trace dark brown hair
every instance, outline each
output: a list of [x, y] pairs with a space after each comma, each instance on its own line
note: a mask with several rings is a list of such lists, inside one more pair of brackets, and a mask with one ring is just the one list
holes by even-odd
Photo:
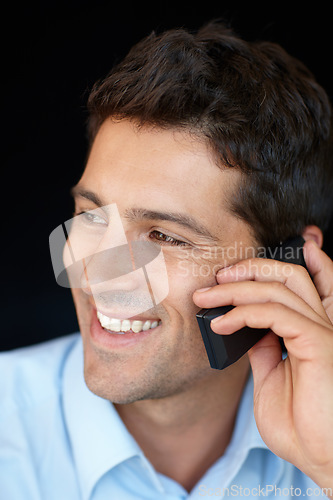
[[170, 30], [158, 35], [153, 33], [133, 47], [124, 60], [113, 68], [108, 77], [95, 85], [88, 100], [89, 119], [88, 128], [92, 142], [103, 120], [111, 116], [134, 119], [141, 125], [152, 124], [161, 127], [184, 128], [208, 139], [221, 167], [239, 168], [245, 175], [231, 202], [231, 211], [249, 223], [257, 240], [264, 246], [273, 245], [301, 232], [306, 225], [315, 224], [325, 230], [328, 225], [332, 208], [333, 177], [332, 156], [332, 130], [331, 107], [326, 93], [318, 84], [311, 73], [301, 62], [287, 54], [280, 46], [269, 42], [246, 42], [219, 21], [213, 21], [195, 33], [180, 29]]

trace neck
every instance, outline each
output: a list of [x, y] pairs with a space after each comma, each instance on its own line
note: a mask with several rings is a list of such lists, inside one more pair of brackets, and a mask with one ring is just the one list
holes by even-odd
[[218, 458], [222, 456], [231, 439], [239, 403], [248, 374], [248, 362], [245, 356], [236, 364], [221, 372], [215, 370], [211, 377], [196, 384], [185, 392], [161, 399], [144, 400], [125, 405], [115, 405], [117, 410], [126, 426], [138, 443], [145, 454], [157, 471], [173, 479], [182, 485], [189, 492], [206, 471]]

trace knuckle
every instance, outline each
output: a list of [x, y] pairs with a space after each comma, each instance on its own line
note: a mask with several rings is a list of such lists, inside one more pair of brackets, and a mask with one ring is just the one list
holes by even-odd
[[278, 316], [282, 315], [285, 311], [286, 310], [286, 306], [283, 304], [276, 302], [269, 302], [265, 304], [263, 304], [264, 308], [266, 314], [270, 316]]
[[284, 304], [278, 303], [273, 303], [271, 304], [273, 313], [277, 314], [278, 315], [284, 313], [286, 309], [286, 306]]
[[280, 293], [285, 291], [286, 289], [285, 284], [279, 281], [275, 281], [271, 283], [271, 286], [274, 291]]
[[297, 270], [299, 274], [305, 278], [309, 278], [309, 274], [307, 270], [304, 266], [300, 265], [296, 265]]

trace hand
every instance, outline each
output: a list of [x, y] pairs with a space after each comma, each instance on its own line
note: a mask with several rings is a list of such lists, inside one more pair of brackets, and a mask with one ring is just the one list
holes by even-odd
[[[259, 432], [269, 448], [277, 455], [292, 463], [323, 488], [333, 488], [333, 268], [333, 261], [312, 241], [307, 241], [304, 247], [305, 260], [313, 281], [302, 267], [265, 259], [253, 259], [245, 260], [217, 274], [217, 285], [204, 292], [194, 294], [194, 301], [198, 306], [210, 308], [230, 304], [238, 306], [210, 325], [219, 334], [231, 334], [245, 326], [256, 328], [268, 328], [272, 330], [248, 352], [254, 379], [254, 412]], [[287, 358], [283, 360], [278, 336], [282, 337], [288, 352]]]

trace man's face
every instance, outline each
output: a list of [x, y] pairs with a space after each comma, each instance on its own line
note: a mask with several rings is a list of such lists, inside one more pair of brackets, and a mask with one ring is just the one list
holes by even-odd
[[[88, 387], [100, 396], [118, 403], [129, 403], [136, 400], [166, 397], [186, 390], [196, 384], [222, 377], [223, 373], [211, 370], [195, 316], [198, 309], [193, 302], [192, 295], [196, 289], [214, 285], [217, 270], [240, 259], [239, 248], [253, 245], [253, 240], [246, 224], [229, 213], [228, 206], [241, 176], [236, 170], [219, 168], [204, 142], [184, 132], [145, 127], [140, 129], [128, 120], [114, 121], [106, 120], [96, 136], [84, 174], [75, 190], [75, 214], [93, 210], [107, 238], [112, 220], [104, 207], [115, 203], [128, 242], [139, 240], [148, 241], [162, 249], [167, 271], [169, 292], [163, 301], [147, 311], [135, 315], [134, 319], [154, 328], [135, 333], [131, 331], [123, 334], [104, 330], [96, 314], [105, 310], [88, 285], [82, 289], [74, 289], [73, 294], [84, 347], [85, 377]], [[129, 274], [117, 280], [113, 290], [114, 310], [108, 309], [107, 316], [118, 320], [133, 319], [131, 308], [131, 296], [135, 291], [135, 285]], [[237, 362], [227, 373], [237, 372]]]

